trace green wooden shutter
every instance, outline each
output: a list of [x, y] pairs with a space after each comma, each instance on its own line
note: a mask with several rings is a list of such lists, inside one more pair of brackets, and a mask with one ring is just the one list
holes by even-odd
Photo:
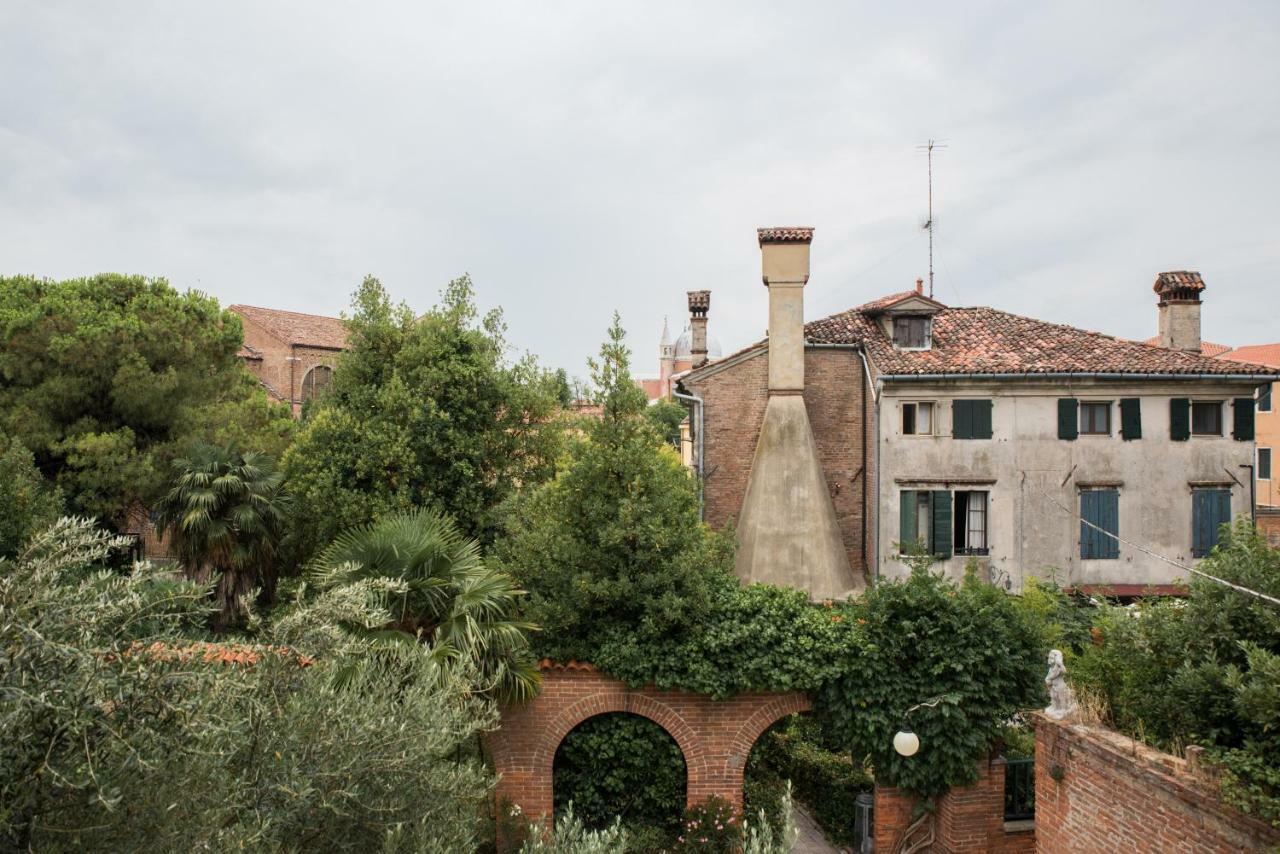
[[1140, 398], [1122, 398], [1120, 402], [1121, 420], [1121, 434], [1125, 441], [1140, 439], [1142, 435], [1141, 426], [1141, 419]]
[[906, 553], [917, 538], [916, 493], [912, 490], [902, 490], [900, 494], [900, 528], [899, 549], [900, 553]]
[[936, 557], [943, 559], [950, 558], [952, 554], [952, 496], [949, 491], [939, 490], [932, 493], [932, 512], [933, 552]]
[[1172, 398], [1170, 402], [1170, 438], [1174, 441], [1187, 441], [1190, 437], [1190, 400], [1186, 398]]
[[954, 439], [971, 439], [973, 434], [972, 411], [971, 402], [966, 400], [952, 400], [952, 423], [953, 430], [952, 434]]
[[1233, 413], [1234, 419], [1233, 438], [1238, 441], [1253, 441], [1255, 437], [1255, 402], [1253, 398], [1234, 398], [1233, 403]]
[[992, 420], [993, 402], [988, 400], [971, 401], [973, 412], [973, 439], [992, 439]]
[[1066, 440], [1075, 440], [1078, 436], [1078, 401], [1073, 398], [1058, 399], [1058, 438]]

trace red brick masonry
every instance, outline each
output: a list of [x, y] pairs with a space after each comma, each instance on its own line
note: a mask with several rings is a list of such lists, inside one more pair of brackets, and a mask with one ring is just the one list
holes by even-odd
[[1280, 845], [1280, 831], [1224, 804], [1214, 786], [1197, 776], [1185, 760], [1148, 748], [1114, 732], [1095, 727], [1059, 723], [1040, 718], [1036, 728], [1036, 823], [1037, 851], [1059, 854], [1070, 852], [1237, 852], [1268, 851]]
[[501, 728], [486, 738], [499, 780], [496, 792], [497, 804], [518, 804], [528, 819], [548, 818], [553, 812], [552, 765], [561, 740], [577, 725], [595, 715], [622, 712], [648, 717], [669, 733], [683, 751], [687, 769], [687, 801], [690, 806], [716, 794], [741, 809], [744, 764], [755, 741], [770, 725], [787, 715], [811, 709], [809, 698], [801, 693], [773, 694], [743, 694], [721, 702], [704, 695], [678, 690], [632, 689], [586, 664], [544, 666], [541, 692], [525, 705], [503, 708]]

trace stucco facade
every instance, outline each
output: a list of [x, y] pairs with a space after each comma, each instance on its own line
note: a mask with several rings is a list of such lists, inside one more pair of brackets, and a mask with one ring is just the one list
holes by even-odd
[[[1170, 585], [1186, 580], [1185, 572], [1121, 542], [1115, 559], [1081, 558], [1081, 490], [1104, 489], [1118, 491], [1118, 536], [1182, 563], [1193, 563], [1193, 488], [1229, 490], [1232, 516], [1250, 511], [1248, 468], [1254, 456], [1254, 442], [1232, 438], [1231, 400], [1253, 396], [1253, 382], [1166, 380], [1128, 381], [972, 381], [885, 383], [880, 394], [878, 556], [880, 577], [899, 577], [909, 571], [900, 554], [903, 490], [937, 490], [987, 492], [986, 555], [972, 555], [995, 582], [1020, 591], [1028, 575], [1055, 576], [1059, 584], [1076, 587]], [[1173, 397], [1222, 402], [1222, 430], [1219, 436], [1193, 435], [1181, 442], [1171, 439], [1171, 403]], [[1073, 440], [1059, 438], [1059, 399], [1110, 402], [1110, 435], [1081, 434]], [[991, 439], [954, 439], [951, 402], [956, 399], [991, 399]], [[903, 435], [903, 403], [933, 402], [935, 415], [932, 435]], [[1122, 438], [1118, 400], [1140, 399], [1141, 439]], [[970, 555], [956, 554], [934, 566], [960, 578]]]

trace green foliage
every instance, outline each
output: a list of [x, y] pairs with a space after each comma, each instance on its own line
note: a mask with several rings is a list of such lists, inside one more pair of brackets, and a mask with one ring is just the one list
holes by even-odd
[[0, 278], [0, 433], [13, 436], [34, 453], [38, 468], [63, 491], [70, 511], [98, 516], [121, 528], [134, 505], [148, 506], [165, 491], [170, 462], [194, 442], [236, 440], [255, 450], [280, 452], [293, 431], [287, 408], [269, 403], [264, 392], [236, 359], [243, 337], [238, 317], [220, 310], [216, 300], [195, 292], [179, 293], [163, 280], [133, 276], [104, 275], [55, 283], [28, 277]]
[[299, 506], [293, 520], [292, 545], [298, 559], [305, 562], [346, 528], [374, 521], [386, 515], [424, 507], [450, 515], [466, 535], [488, 543], [494, 531], [493, 509], [522, 485], [533, 485], [551, 475], [560, 446], [558, 420], [554, 417], [562, 390], [554, 375], [538, 367], [530, 357], [510, 362], [500, 313], [478, 317], [471, 280], [464, 276], [445, 287], [441, 303], [417, 319], [406, 305], [394, 305], [383, 286], [370, 276], [355, 293], [349, 327], [349, 350], [338, 363], [329, 392], [308, 409], [302, 430], [283, 462]]
[[663, 398], [656, 401], [649, 405], [645, 411], [645, 416], [655, 428], [666, 443], [679, 450], [681, 439], [680, 425], [688, 416], [688, 410], [677, 402]]
[[[334, 590], [263, 629], [261, 645], [196, 644], [207, 617], [207, 590], [142, 565], [125, 575], [102, 568], [113, 542], [86, 521], [67, 519], [45, 533], [16, 561], [0, 560], [0, 754], [0, 846], [6, 850], [349, 850], [453, 852], [471, 850], [492, 781], [472, 749], [476, 732], [494, 724], [494, 711], [423, 645], [402, 645], [391, 655], [368, 656], [366, 644], [343, 630], [341, 623], [387, 619], [368, 604], [379, 582], [363, 580]], [[352, 676], [339, 686], [333, 676], [338, 668]]]
[[[1177, 752], [1192, 743], [1203, 745], [1225, 767], [1224, 791], [1231, 802], [1280, 826], [1280, 726], [1280, 611], [1256, 598], [1199, 577], [1192, 580], [1188, 600], [1148, 600], [1133, 608], [1102, 608], [1095, 622], [1102, 643], [1087, 647], [1074, 663], [1069, 673], [1078, 690], [1101, 700], [1113, 726], [1163, 749]], [[1272, 549], [1246, 519], [1241, 519], [1201, 567], [1206, 573], [1272, 596], [1280, 596], [1280, 550]]]
[[[832, 736], [856, 757], [869, 757], [877, 781], [930, 797], [975, 780], [976, 761], [1000, 734], [1004, 723], [1015, 711], [1043, 701], [1037, 634], [1007, 594], [970, 576], [960, 587], [925, 571], [917, 570], [901, 582], [881, 582], [848, 607], [848, 614], [858, 625], [856, 644], [846, 655], [847, 667], [818, 692], [818, 711]], [[920, 753], [908, 759], [893, 751], [892, 738], [902, 724], [905, 709], [932, 698], [942, 698], [935, 707], [919, 709], [909, 720], [921, 741]]]
[[264, 602], [273, 602], [278, 570], [277, 552], [284, 525], [286, 498], [282, 490], [282, 475], [276, 470], [274, 459], [258, 453], [203, 444], [195, 446], [188, 456], [174, 461], [176, 483], [156, 506], [158, 531], [169, 536], [173, 552], [188, 576], [202, 583], [213, 581], [218, 610], [215, 626], [219, 631], [248, 615], [247, 595], [255, 588], [261, 588]]
[[53, 523], [61, 513], [62, 501], [60, 493], [46, 482], [34, 465], [34, 457], [20, 442], [13, 440], [6, 443], [0, 442], [0, 536], [0, 557], [13, 557], [27, 544], [35, 533]]
[[1092, 606], [1082, 594], [1067, 595], [1051, 580], [1042, 580], [1032, 576], [1025, 580], [1022, 593], [1015, 600], [1019, 610], [1037, 632], [1039, 649], [1045, 655], [1052, 649], [1060, 649], [1068, 660], [1091, 643], [1090, 631], [1093, 614]]
[[438, 652], [462, 659], [475, 671], [483, 692], [509, 702], [529, 699], [536, 691], [540, 677], [526, 637], [533, 625], [514, 619], [517, 590], [508, 576], [484, 564], [477, 541], [464, 537], [450, 519], [426, 510], [387, 516], [374, 523], [346, 531], [325, 548], [307, 575], [317, 591], [326, 591], [363, 579], [382, 579], [390, 583], [378, 594], [377, 607], [391, 615], [387, 624], [351, 627], [386, 642], [409, 641], [430, 643]]
[[643, 717], [624, 714], [609, 714], [590, 718], [571, 731], [561, 743], [554, 761], [554, 800], [558, 811], [571, 802], [587, 828], [605, 828], [619, 816], [630, 834], [670, 841], [678, 830], [684, 804], [687, 772], [684, 758], [677, 744], [659, 725]]
[[797, 715], [778, 723], [759, 739], [750, 756], [746, 768], [747, 812], [763, 810], [772, 828], [781, 828], [783, 816], [781, 798], [788, 780], [800, 801], [806, 804], [828, 837], [838, 844], [851, 847], [857, 844], [857, 830], [855, 826], [857, 794], [873, 790], [874, 781], [867, 770], [854, 763], [847, 752], [830, 749], [819, 725], [812, 717]]
[[557, 818], [552, 833], [546, 834], [538, 825], [531, 825], [527, 834], [527, 840], [521, 848], [521, 854], [618, 854], [630, 850], [628, 836], [617, 819], [608, 827], [597, 830], [589, 829], [575, 813], [574, 805], [570, 802]]
[[798, 836], [793, 817], [791, 784], [787, 783], [784, 787], [779, 808], [782, 818], [781, 822], [776, 826], [768, 820], [763, 811], [758, 812], [755, 821], [743, 820], [744, 828], [742, 854], [791, 854]]
[[499, 561], [529, 592], [527, 616], [544, 630], [534, 641], [542, 654], [561, 660], [594, 657], [609, 635], [623, 634], [640, 643], [658, 642], [699, 623], [707, 615], [710, 589], [716, 578], [727, 578], [732, 564], [731, 540], [699, 523], [697, 488], [673, 450], [666, 446], [645, 415], [645, 398], [630, 377], [623, 333], [616, 316], [607, 341], [591, 365], [596, 401], [603, 409], [602, 417], [584, 422], [582, 435], [554, 480], [523, 492], [508, 511], [507, 536], [496, 545]]

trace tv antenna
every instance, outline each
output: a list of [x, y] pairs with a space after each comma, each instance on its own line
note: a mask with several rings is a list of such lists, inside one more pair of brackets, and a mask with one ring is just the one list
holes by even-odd
[[932, 209], [932, 156], [935, 149], [941, 150], [948, 147], [945, 140], [939, 140], [929, 139], [926, 144], [918, 145], [917, 149], [926, 153], [927, 159], [928, 183], [928, 215], [923, 227], [928, 233], [929, 247], [929, 267], [928, 271], [929, 291], [929, 296], [932, 300], [934, 293], [934, 273], [933, 254], [934, 220]]

